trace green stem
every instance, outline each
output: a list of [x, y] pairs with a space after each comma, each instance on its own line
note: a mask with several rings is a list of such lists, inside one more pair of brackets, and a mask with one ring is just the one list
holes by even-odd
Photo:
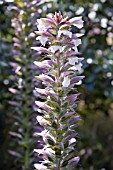
[[60, 58], [59, 56], [57, 59], [57, 77], [58, 87], [60, 87], [59, 76], [60, 78], [60, 60], [59, 62]]
[[[60, 57], [58, 57], [57, 60], [57, 81], [58, 89], [60, 87], [60, 83], [59, 79], [60, 75]], [[55, 145], [58, 145], [60, 143], [58, 141], [59, 139], [58, 129], [60, 125], [59, 122], [59, 118], [57, 118], [57, 123], [56, 136], [57, 142], [58, 144]], [[56, 158], [56, 166], [58, 170], [60, 170], [60, 158]], [[58, 96], [58, 101], [59, 107], [61, 104], [59, 96], [59, 93]]]

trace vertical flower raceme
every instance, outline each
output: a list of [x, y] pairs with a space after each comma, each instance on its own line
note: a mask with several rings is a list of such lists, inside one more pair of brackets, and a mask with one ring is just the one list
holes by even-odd
[[63, 17], [59, 11], [59, 13], [55, 13], [55, 15], [50, 17], [38, 19], [37, 22], [38, 31], [36, 31], [37, 36], [38, 34], [37, 40], [39, 40], [42, 45], [41, 47], [32, 47], [33, 50], [39, 51], [45, 54], [45, 58], [40, 61], [35, 61], [34, 64], [43, 72], [39, 75], [35, 77], [42, 82], [43, 88], [41, 89], [36, 87], [36, 91], [38, 94], [39, 98], [44, 100], [34, 102], [38, 108], [39, 115], [37, 116], [37, 120], [39, 124], [44, 128], [40, 133], [35, 133], [40, 137], [38, 141], [42, 147], [34, 150], [41, 159], [42, 160], [34, 165], [36, 169], [40, 170], [44, 170], [48, 169], [53, 170], [61, 170], [68, 169], [72, 170], [76, 166], [79, 161], [79, 157], [77, 156], [77, 152], [75, 148], [76, 144], [77, 133], [75, 130], [77, 126], [77, 123], [80, 117], [76, 112], [77, 103], [77, 99], [79, 95], [76, 88], [77, 83], [85, 77], [77, 75], [80, 73], [82, 65], [81, 60], [82, 62], [83, 58], [79, 57], [78, 47], [81, 43], [80, 37], [84, 34], [76, 33], [72, 34], [72, 26], [78, 27], [78, 29], [83, 27], [83, 22], [82, 17], [75, 17], [69, 20], [68, 17], [64, 18]]
[[9, 102], [13, 107], [11, 114], [11, 118], [12, 126], [9, 133], [12, 138], [10, 139], [9, 146], [9, 153], [14, 157], [10, 157], [14, 160], [10, 163], [11, 167], [11, 169], [9, 166], [9, 169], [16, 170], [16, 169], [25, 170], [30, 170], [34, 169], [33, 164], [34, 161], [33, 158], [34, 139], [32, 135], [33, 132], [36, 125], [32, 126], [35, 118], [35, 111], [33, 111], [32, 103], [34, 103], [34, 97], [32, 94], [32, 92], [34, 88], [34, 84], [32, 80], [32, 79], [34, 72], [35, 67], [33, 64], [34, 59], [34, 56], [37, 60], [41, 57], [38, 54], [36, 58], [36, 54], [35, 52], [30, 50], [30, 46], [34, 46], [34, 39], [35, 35], [34, 32], [36, 25], [35, 27], [34, 21], [38, 18], [43, 15], [42, 8], [43, 7], [38, 5], [44, 5], [49, 3], [44, 0], [16, 0], [12, 6], [11, 11], [13, 14], [12, 25], [14, 28], [13, 47], [12, 52], [12, 56], [13, 56], [10, 62], [10, 64], [12, 67], [12, 74], [11, 79], [13, 83], [13, 84], [9, 89], [9, 90], [12, 94], [11, 100]]

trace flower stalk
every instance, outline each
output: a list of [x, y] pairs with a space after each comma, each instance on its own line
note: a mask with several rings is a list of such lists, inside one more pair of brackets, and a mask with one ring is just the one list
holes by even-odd
[[[11, 60], [10, 64], [12, 67], [12, 72], [13, 74], [11, 79], [13, 80], [13, 84], [11, 88], [9, 88], [9, 90], [12, 94], [12, 98], [9, 102], [13, 107], [13, 115], [11, 118], [11, 121], [13, 116], [13, 120], [12, 126], [9, 133], [13, 138], [10, 143], [9, 153], [13, 156], [12, 167], [23, 170], [23, 169], [27, 170], [31, 170], [34, 169], [33, 164], [34, 160], [33, 159], [33, 155], [32, 151], [34, 147], [34, 139], [32, 135], [33, 132], [35, 128], [35, 124], [33, 127], [35, 116], [35, 111], [33, 111], [33, 104], [35, 99], [33, 95], [32, 94], [32, 89], [34, 88], [34, 84], [32, 78], [34, 73], [35, 67], [33, 64], [34, 58], [33, 60], [34, 56], [36, 59], [36, 53], [30, 50], [30, 47], [34, 45], [34, 40], [35, 36], [34, 29], [35, 31], [34, 25], [34, 21], [42, 15], [42, 10], [40, 5], [44, 5], [46, 2], [46, 6], [49, 1], [47, 2], [39, 0], [17, 0], [19, 1], [15, 1], [14, 5], [12, 6], [12, 10], [14, 17], [12, 20], [12, 25], [14, 28], [13, 46], [12, 53], [13, 58]], [[37, 55], [37, 59], [40, 59], [39, 55]]]
[[78, 28], [82, 28], [83, 24], [82, 17], [75, 17], [69, 20], [68, 17], [64, 18], [63, 17], [60, 12], [58, 12], [51, 16], [47, 16], [47, 18], [42, 18], [37, 20], [38, 25], [37, 26], [39, 31], [35, 31], [38, 36], [37, 40], [45, 47], [31, 47], [36, 51], [44, 53], [48, 60], [45, 60], [45, 57], [40, 62], [36, 61], [34, 62], [41, 73], [40, 75], [36, 76], [36, 79], [41, 80], [44, 89], [36, 88], [37, 95], [38, 93], [39, 100], [43, 100], [43, 102], [36, 101], [37, 110], [40, 115], [36, 117], [38, 122], [43, 128], [42, 132], [38, 132], [35, 134], [42, 138], [38, 141], [42, 147], [41, 149], [36, 149], [34, 150], [37, 154], [38, 157], [42, 159], [39, 163], [34, 164], [35, 168], [39, 170], [45, 170], [47, 169], [52, 170], [56, 170], [73, 169], [78, 164], [79, 160], [76, 149], [76, 141], [77, 135], [76, 131], [77, 123], [80, 117], [76, 112], [77, 103], [77, 99], [79, 95], [76, 89], [76, 84], [85, 77], [83, 76], [78, 76], [81, 70], [82, 62], [83, 58], [78, 57], [79, 53], [77, 48], [81, 43], [80, 37], [84, 34], [73, 34], [71, 30], [72, 30], [72, 24]]

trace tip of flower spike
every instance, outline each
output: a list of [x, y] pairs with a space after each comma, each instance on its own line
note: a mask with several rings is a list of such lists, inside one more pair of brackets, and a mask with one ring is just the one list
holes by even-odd
[[55, 12], [55, 13], [54, 17], [56, 22], [59, 23], [60, 23], [63, 18], [63, 17], [60, 11], [59, 12]]

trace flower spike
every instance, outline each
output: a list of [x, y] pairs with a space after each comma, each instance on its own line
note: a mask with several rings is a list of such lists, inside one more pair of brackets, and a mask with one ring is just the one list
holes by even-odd
[[81, 70], [82, 65], [81, 61], [84, 59], [79, 57], [78, 47], [81, 43], [80, 37], [84, 34], [76, 33], [73, 34], [71, 30], [73, 25], [79, 28], [83, 28], [83, 22], [82, 17], [75, 17], [71, 19], [63, 18], [61, 12], [57, 12], [53, 17], [42, 18], [38, 20], [38, 31], [35, 33], [40, 36], [36, 39], [40, 41], [41, 45], [46, 47], [31, 47], [35, 50], [46, 54], [46, 55], [49, 60], [44, 60], [43, 58], [41, 62], [35, 61], [34, 63], [39, 69], [46, 70], [46, 72], [35, 77], [41, 81], [44, 87], [40, 88], [36, 87], [35, 89], [39, 97], [46, 101], [36, 101], [37, 109], [41, 115], [37, 116], [37, 120], [39, 124], [43, 127], [43, 131], [36, 134], [40, 137], [41, 136], [44, 141], [40, 140], [40, 142], [44, 147], [37, 149], [34, 150], [37, 154], [42, 160], [34, 165], [37, 170], [54, 170], [73, 169], [78, 163], [80, 158], [79, 158], [75, 149], [76, 144], [77, 136], [75, 129], [78, 125], [77, 123], [80, 117], [76, 112], [77, 102], [79, 94], [76, 89], [76, 84], [85, 77], [83, 76], [77, 76]]

